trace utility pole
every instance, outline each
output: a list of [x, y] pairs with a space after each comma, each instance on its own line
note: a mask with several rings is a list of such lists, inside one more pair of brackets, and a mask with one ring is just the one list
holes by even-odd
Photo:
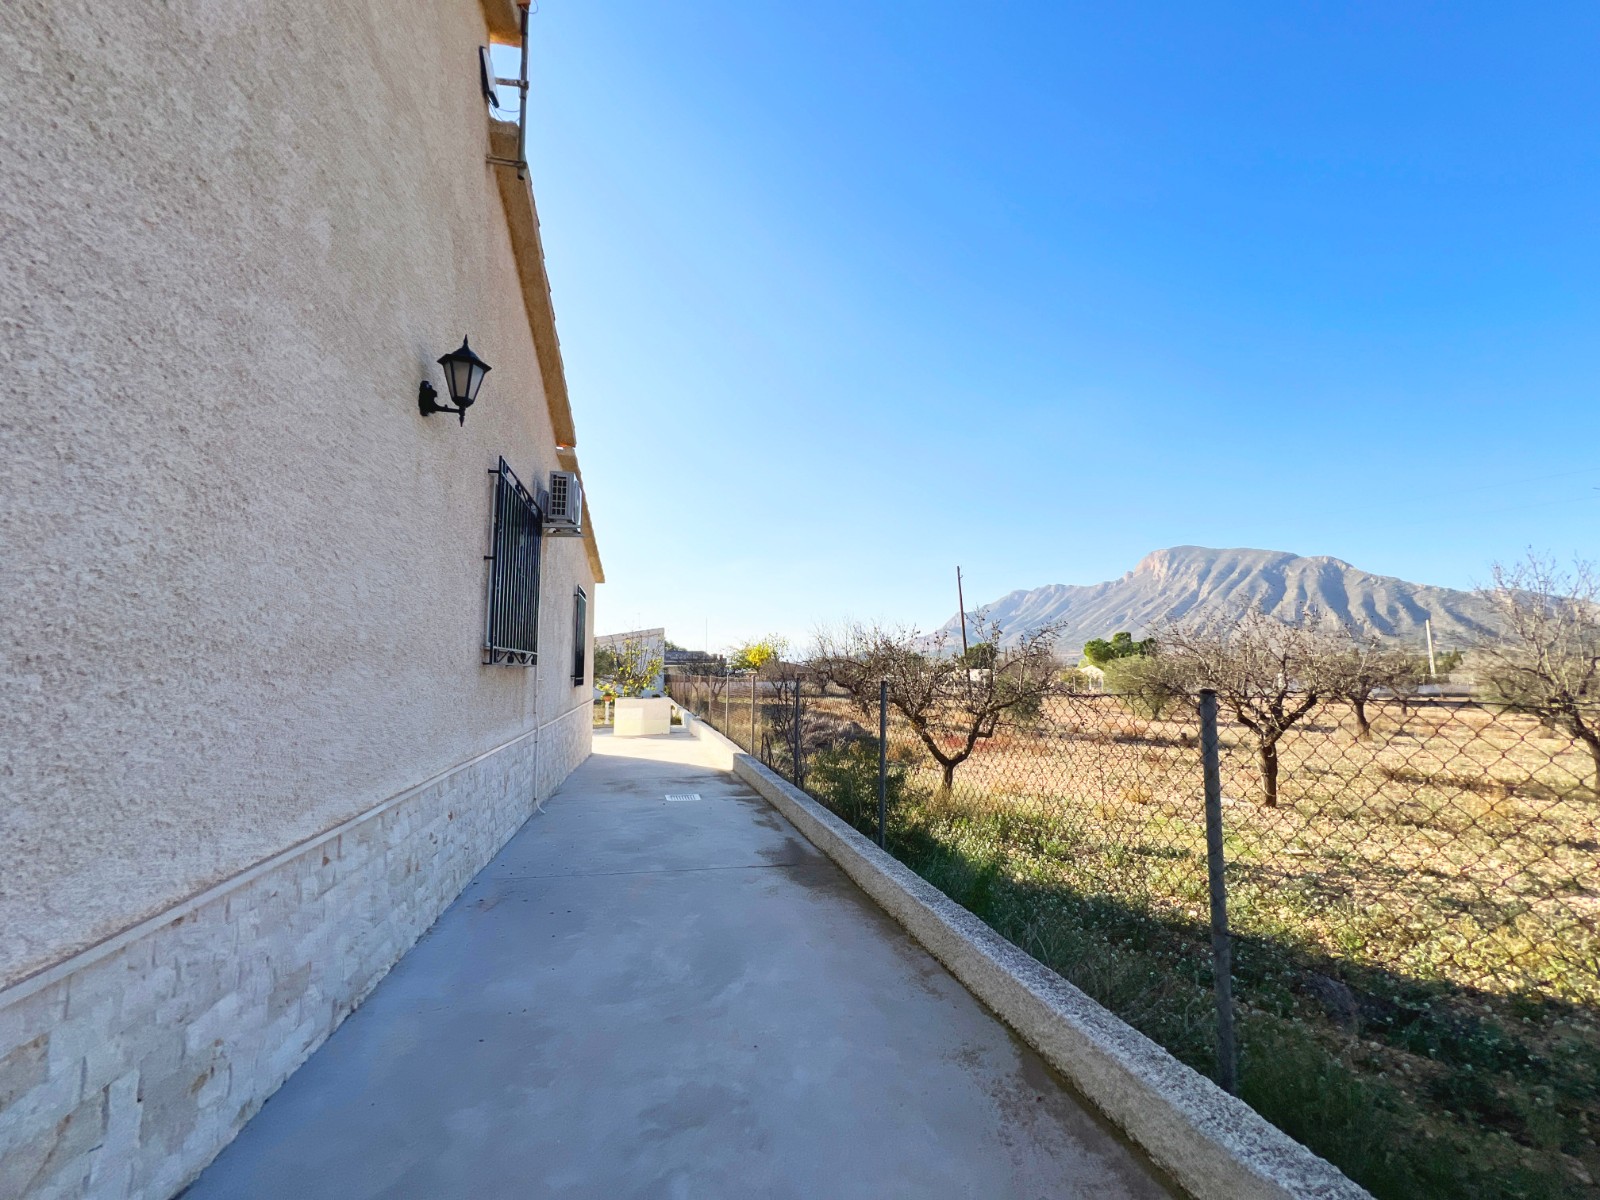
[[960, 616], [963, 653], [963, 661], [967, 661], [968, 649], [968, 641], [961, 568], [957, 564], [956, 571], [958, 590], [958, 609]]
[[1427, 642], [1427, 650], [1429, 666], [1429, 676], [1430, 682], [1437, 683], [1434, 643], [1431, 628], [1431, 618], [1425, 618], [1425, 631]]

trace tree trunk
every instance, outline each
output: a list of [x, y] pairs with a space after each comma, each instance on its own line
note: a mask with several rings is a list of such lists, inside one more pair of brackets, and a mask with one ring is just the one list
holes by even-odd
[[1268, 807], [1277, 807], [1278, 797], [1279, 760], [1275, 741], [1261, 743], [1259, 747], [1259, 757], [1262, 776], [1264, 804]]
[[942, 775], [942, 792], [948, 796], [953, 786], [953, 779], [956, 768], [965, 760], [967, 754], [958, 754], [952, 757], [946, 755], [939, 747], [931, 732], [924, 727], [913, 726], [929, 755], [939, 765]]
[[1366, 701], [1365, 697], [1357, 697], [1350, 700], [1356, 718], [1358, 741], [1367, 739], [1371, 731], [1371, 726], [1365, 708]]
[[1594, 764], [1594, 789], [1596, 794], [1600, 796], [1600, 734], [1584, 731], [1580, 731], [1579, 735], [1589, 750]]

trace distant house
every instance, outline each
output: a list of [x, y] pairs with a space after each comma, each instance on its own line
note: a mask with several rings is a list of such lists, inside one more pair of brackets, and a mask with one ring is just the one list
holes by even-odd
[[726, 667], [726, 657], [705, 651], [695, 651], [669, 648], [665, 652], [664, 659], [667, 672], [686, 674], [704, 674], [721, 673]]

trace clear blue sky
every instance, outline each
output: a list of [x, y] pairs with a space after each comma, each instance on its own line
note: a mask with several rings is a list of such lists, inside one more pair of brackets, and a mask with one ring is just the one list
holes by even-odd
[[723, 645], [770, 629], [797, 636], [846, 614], [934, 625], [954, 613], [953, 564], [966, 568], [969, 603], [1022, 587], [1112, 579], [1154, 548], [1187, 543], [1338, 555], [1369, 571], [1464, 587], [1530, 546], [1593, 558], [1600, 546], [1600, 8], [1591, 3], [1451, 4], [770, 3], [763, 0], [544, 0], [533, 21], [531, 158], [591, 506], [609, 576], [596, 604], [601, 630], [664, 624], [679, 643]]

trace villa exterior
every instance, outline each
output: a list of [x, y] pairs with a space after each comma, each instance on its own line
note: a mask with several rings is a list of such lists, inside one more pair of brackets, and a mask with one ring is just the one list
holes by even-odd
[[[0, 1196], [171, 1196], [193, 1177], [362, 998], [591, 748], [592, 602], [603, 572], [587, 515], [558, 525], [546, 488], [577, 479], [576, 443], [534, 207], [513, 126], [495, 119], [480, 80], [480, 46], [521, 36], [511, 0], [340, 3], [12, 0], [0, 8], [0, 331], [7, 401], [0, 409], [0, 631], [5, 719], [0, 762]], [[419, 382], [449, 395], [438, 365], [464, 338], [492, 368], [465, 417], [421, 412]]]

